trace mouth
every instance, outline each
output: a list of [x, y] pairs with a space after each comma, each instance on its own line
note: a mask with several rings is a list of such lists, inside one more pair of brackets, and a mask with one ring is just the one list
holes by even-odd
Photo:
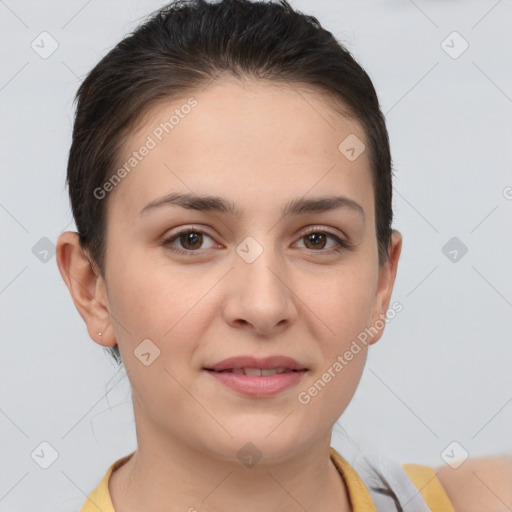
[[240, 375], [245, 375], [251, 377], [264, 377], [276, 375], [286, 373], [292, 373], [306, 372], [306, 369], [297, 370], [288, 368], [273, 368], [269, 369], [259, 368], [233, 368], [220, 370], [216, 370], [208, 368], [205, 368], [205, 370], [216, 373], [228, 373]]
[[308, 370], [304, 369], [278, 368], [263, 368], [245, 367], [243, 368], [226, 368], [221, 370], [217, 370], [209, 368], [204, 368], [208, 375], [211, 375], [214, 381], [240, 395], [253, 398], [269, 398], [277, 395], [296, 386], [301, 382]]
[[242, 395], [261, 398], [274, 396], [297, 385], [309, 370], [304, 364], [290, 357], [282, 355], [272, 355], [262, 358], [258, 358], [251, 355], [241, 355], [228, 358], [203, 368], [207, 373], [213, 377], [214, 381]]
[[[307, 370], [306, 366], [298, 361], [290, 357], [282, 355], [273, 355], [261, 358], [256, 357], [249, 355], [240, 355], [225, 359], [214, 364], [210, 364], [203, 369], [212, 371], [238, 373], [242, 372], [251, 376], [273, 375], [275, 373], [284, 373], [299, 370]], [[275, 372], [266, 374], [267, 371]]]

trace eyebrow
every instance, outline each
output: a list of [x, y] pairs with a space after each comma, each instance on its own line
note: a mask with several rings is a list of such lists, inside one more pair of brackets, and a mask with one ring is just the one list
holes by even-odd
[[[158, 209], [165, 206], [179, 206], [183, 208], [207, 212], [213, 212], [233, 216], [241, 215], [240, 212], [234, 203], [223, 198], [215, 196], [199, 196], [194, 194], [182, 193], [172, 193], [149, 203], [143, 207], [139, 214], [146, 213], [151, 210]], [[348, 197], [347, 196], [331, 196], [307, 199], [303, 198], [298, 198], [290, 201], [284, 205], [281, 211], [281, 216], [286, 217], [309, 213], [319, 213], [331, 211], [342, 208], [346, 208], [355, 211], [364, 219], [365, 213], [361, 205]]]

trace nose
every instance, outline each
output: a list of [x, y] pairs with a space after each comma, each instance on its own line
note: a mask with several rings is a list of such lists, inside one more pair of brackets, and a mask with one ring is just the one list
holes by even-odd
[[261, 244], [251, 237], [249, 237], [238, 246], [233, 268], [229, 276], [223, 312], [227, 323], [234, 327], [248, 329], [261, 336], [270, 336], [279, 332], [291, 325], [297, 317], [296, 299], [291, 288], [289, 281], [290, 272], [286, 267], [285, 263], [270, 243]]

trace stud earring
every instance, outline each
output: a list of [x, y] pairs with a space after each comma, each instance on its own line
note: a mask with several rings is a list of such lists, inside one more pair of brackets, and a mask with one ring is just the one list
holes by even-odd
[[100, 336], [103, 334], [100, 332], [98, 332], [98, 335]]

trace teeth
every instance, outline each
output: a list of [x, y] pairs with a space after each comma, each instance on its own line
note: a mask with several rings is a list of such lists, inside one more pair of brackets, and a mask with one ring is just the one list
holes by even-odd
[[251, 368], [235, 368], [233, 369], [220, 370], [220, 372], [225, 372], [249, 376], [270, 376], [287, 372], [292, 371], [284, 368], [269, 369]]
[[272, 375], [279, 374], [283, 373], [288, 371], [287, 370], [283, 368], [280, 368], [276, 369], [261, 369], [262, 375]]
[[283, 368], [271, 369], [247, 368], [242, 369], [233, 369], [233, 373], [244, 374], [247, 376], [270, 376], [286, 372], [287, 370]]
[[244, 368], [243, 370], [245, 371], [245, 375], [250, 376], [261, 376], [262, 374], [262, 370], [258, 368]]

